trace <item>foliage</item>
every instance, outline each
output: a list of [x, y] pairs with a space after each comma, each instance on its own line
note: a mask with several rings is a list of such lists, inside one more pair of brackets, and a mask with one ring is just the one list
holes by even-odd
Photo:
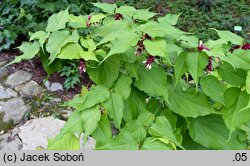
[[63, 67], [61, 71], [60, 69], [60, 75], [61, 77], [65, 77], [64, 88], [65, 86], [66, 90], [68, 90], [75, 87], [75, 86], [81, 82], [81, 77], [78, 71], [78, 69], [75, 63], [70, 63], [70, 64]]
[[58, 1], [50, 0], [31, 0], [33, 1], [25, 0], [7, 0], [0, 3], [0, 51], [4, 49], [9, 49], [12, 43], [14, 43], [18, 36], [23, 38], [21, 40], [25, 39], [29, 32], [33, 32], [44, 29], [46, 27], [47, 19], [54, 13], [56, 13], [70, 6], [70, 11], [75, 14], [90, 12], [90, 2], [94, 2], [89, 0], [56, 0]]
[[[69, 13], [67, 9], [53, 15], [49, 18], [47, 27], [45, 31], [39, 31], [33, 34], [29, 43], [24, 43], [19, 47], [23, 54], [15, 59], [13, 63], [32, 58], [39, 52], [40, 58], [47, 59], [45, 66], [62, 61], [85, 61], [88, 75], [94, 83], [89, 91], [84, 90], [72, 100], [65, 104], [75, 109], [62, 130], [55, 140], [50, 141], [49, 149], [65, 149], [64, 143], [73, 137], [76, 145], [66, 144], [74, 149], [79, 146], [76, 140], [81, 138], [72, 135], [80, 135], [84, 132], [84, 142], [91, 135], [97, 142], [97, 149], [137, 150], [142, 149], [246, 149], [249, 144], [250, 103], [249, 84], [250, 56], [249, 52], [250, 44], [246, 43], [243, 38], [228, 31], [212, 29], [219, 36], [219, 40], [209, 40], [204, 44], [190, 33], [184, 32], [175, 27], [179, 16], [171, 14], [155, 19], [156, 14], [146, 9], [136, 9], [130, 6], [117, 6], [113, 4], [93, 3], [102, 11], [85, 15], [76, 16]], [[112, 130], [118, 130], [116, 134], [112, 135]]]

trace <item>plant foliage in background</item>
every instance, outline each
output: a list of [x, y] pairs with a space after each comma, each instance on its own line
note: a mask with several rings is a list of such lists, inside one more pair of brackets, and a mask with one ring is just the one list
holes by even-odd
[[[52, 15], [48, 20], [48, 24], [45, 30], [34, 33], [31, 37], [29, 42], [25, 42], [18, 48], [24, 53], [11, 63], [17, 63], [25, 59], [32, 59], [37, 55], [46, 62], [43, 66], [47, 67], [62, 61], [84, 61], [89, 77], [94, 83], [89, 91], [85, 89], [66, 105], [75, 109], [58, 136], [53, 140], [49, 141], [48, 149], [79, 149], [79, 141], [81, 133], [84, 132], [84, 142], [91, 136], [97, 141], [96, 149], [128, 150], [199, 149], [249, 149], [250, 99], [250, 44], [245, 42], [243, 38], [229, 31], [213, 29], [220, 38], [216, 40], [208, 40], [205, 44], [192, 34], [179, 30], [176, 26], [179, 15], [168, 14], [155, 19], [157, 14], [146, 9], [136, 9], [131, 6], [122, 6], [118, 7], [114, 4], [96, 3], [93, 4], [102, 11], [84, 15], [77, 16], [69, 13], [68, 9], [61, 11], [57, 14]], [[115, 135], [111, 130], [116, 130]]]
[[90, 2], [95, 2], [92, 0], [51, 0], [7, 0], [0, 3], [0, 51], [4, 49], [9, 49], [12, 43], [13, 45], [18, 36], [25, 39], [29, 32], [33, 32], [44, 29], [47, 23], [47, 19], [53, 14], [65, 9], [70, 5], [70, 11], [75, 14], [85, 14], [91, 11], [91, 6]]

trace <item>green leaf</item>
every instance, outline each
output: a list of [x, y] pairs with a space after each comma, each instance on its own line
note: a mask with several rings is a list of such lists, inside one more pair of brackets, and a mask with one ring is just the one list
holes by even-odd
[[60, 53], [57, 56], [57, 58], [62, 59], [79, 59], [81, 58], [81, 54], [83, 51], [82, 47], [78, 44], [72, 43], [74, 44], [68, 44], [62, 48]]
[[208, 148], [214, 149], [229, 150], [240, 150], [245, 149], [244, 143], [240, 141], [237, 135], [233, 134], [230, 140], [228, 140], [230, 134], [221, 116], [217, 115], [207, 115], [209, 116], [205, 116], [196, 118], [192, 118], [191, 117], [188, 129], [189, 127], [189, 133], [192, 139], [196, 142]]
[[69, 21], [69, 17], [68, 8], [67, 9], [59, 12], [60, 13], [54, 14], [48, 19], [48, 24], [46, 30], [48, 32], [53, 32], [57, 31], [61, 29], [64, 29], [66, 27], [66, 23]]
[[123, 98], [125, 100], [129, 97], [131, 90], [132, 78], [130, 76], [123, 74], [122, 74], [117, 81], [117, 82], [114, 89], [116, 93], [119, 93]]
[[79, 140], [74, 134], [70, 133], [69, 133], [65, 135], [63, 135], [65, 136], [61, 139], [57, 141], [53, 140], [49, 140], [48, 142], [48, 145], [47, 150], [80, 150], [80, 145]]
[[[225, 91], [224, 96], [226, 101], [226, 105], [222, 110], [222, 115], [226, 125], [229, 128], [230, 132], [231, 133], [237, 129], [239, 129], [241, 125], [246, 124], [244, 123], [250, 122], [250, 115], [249, 117], [250, 112], [250, 108], [244, 109], [248, 106], [249, 100], [250, 102], [249, 94], [246, 93], [246, 91], [241, 91], [240, 89], [236, 88], [230, 88]], [[241, 111], [243, 109], [245, 110]]]
[[163, 142], [158, 140], [158, 139], [151, 137], [149, 137], [145, 139], [141, 148], [141, 150], [171, 150], [173, 149], [171, 145], [163, 143]]
[[185, 33], [181, 31], [180, 30], [175, 28], [168, 23], [157, 23], [153, 21], [150, 21], [145, 24], [143, 24], [139, 27], [138, 28], [139, 31], [149, 34], [150, 36], [154, 38], [157, 37], [163, 37], [167, 35], [174, 35], [172, 34], [179, 36]]
[[186, 61], [187, 54], [184, 52], [182, 52], [178, 57], [175, 63], [175, 68], [174, 66], [175, 72], [175, 83], [174, 87], [176, 87], [177, 84], [181, 78], [181, 77], [185, 72], [187, 70]]
[[139, 66], [137, 61], [136, 63], [125, 63], [124, 66], [131, 77], [134, 77], [137, 81], [138, 79], [137, 71]]
[[93, 82], [100, 85], [104, 85], [108, 88], [111, 88], [114, 82], [115, 82], [119, 75], [120, 66], [120, 62], [119, 57], [111, 57], [113, 58], [109, 58], [102, 63], [101, 65], [96, 68], [88, 68], [87, 71], [90, 77]]
[[84, 28], [88, 27], [86, 25], [86, 20], [88, 19], [82, 16], [83, 15], [75, 16], [72, 14], [70, 14], [69, 17], [68, 25], [71, 27], [76, 29], [80, 28]]
[[229, 84], [234, 85], [241, 86], [245, 85], [246, 81], [246, 76], [247, 74], [245, 70], [238, 69], [234, 70], [234, 69], [229, 63], [225, 63], [221, 66], [220, 67], [218, 72], [221, 77], [222, 77], [223, 81], [227, 82]]
[[137, 119], [138, 122], [143, 126], [147, 128], [152, 125], [155, 119], [155, 115], [148, 111], [142, 111], [144, 112], [140, 113]]
[[114, 13], [117, 7], [115, 4], [101, 3], [93, 3], [94, 6], [101, 9], [103, 12], [111, 14], [115, 14]]
[[156, 116], [156, 121], [148, 130], [148, 132], [151, 136], [159, 138], [163, 138], [168, 140], [170, 141], [181, 148], [183, 148], [179, 142], [177, 140], [173, 132], [173, 130], [170, 123], [166, 117], [162, 116], [158, 116], [157, 118]]
[[86, 142], [89, 135], [91, 135], [96, 129], [101, 118], [101, 112], [99, 108], [100, 108], [99, 106], [95, 106], [90, 108], [89, 108], [82, 111], [81, 113], [82, 125], [85, 133], [84, 134], [84, 142]]
[[246, 82], [246, 90], [249, 95], [250, 93], [250, 69], [247, 73]]
[[70, 32], [65, 30], [66, 31], [59, 31], [53, 32], [50, 36], [46, 45], [46, 49], [50, 54], [50, 63], [54, 61], [57, 56], [60, 52], [62, 47], [66, 45], [68, 43], [78, 43], [79, 37], [78, 39], [76, 33], [72, 33], [72, 35], [70, 35]]
[[153, 96], [162, 96], [166, 97], [168, 96], [167, 87], [168, 87], [167, 82], [167, 78], [165, 72], [163, 68], [157, 66], [153, 66], [150, 70], [146, 68], [142, 65], [140, 65], [138, 69], [138, 80], [135, 81], [134, 84], [138, 89], [147, 93]]
[[157, 13], [150, 12], [149, 9], [139, 9], [141, 10], [137, 10], [133, 13], [133, 17], [132, 15], [133, 19], [134, 19], [137, 20], [135, 19], [146, 21], [155, 16], [156, 14]]
[[205, 96], [200, 93], [193, 94], [195, 93], [191, 92], [181, 92], [177, 91], [169, 90], [169, 96], [170, 107], [172, 111], [184, 117], [195, 117], [202, 116], [214, 113], [216, 113], [209, 103], [208, 99]]
[[119, 135], [114, 138], [108, 142], [108, 143], [103, 146], [96, 148], [98, 150], [138, 150], [139, 148], [139, 146], [136, 140], [128, 134], [129, 135], [126, 135], [122, 134], [124, 135]]
[[112, 55], [126, 52], [130, 47], [131, 49], [131, 47], [136, 45], [140, 38], [141, 37], [137, 34], [133, 32], [123, 32], [120, 36], [111, 41], [112, 46], [111, 47], [110, 51], [107, 56], [106, 56], [104, 60], [105, 60]]
[[124, 104], [123, 99], [121, 95], [117, 93], [111, 93], [109, 100], [108, 100], [104, 103], [104, 107], [106, 111], [107, 111], [110, 118], [113, 119], [115, 127], [119, 129], [120, 129], [121, 122], [123, 117], [123, 112]]
[[79, 95], [75, 97], [70, 101], [65, 105], [75, 108], [79, 111], [89, 108], [90, 108], [96, 105], [104, 102], [109, 99], [110, 95], [109, 91], [106, 87], [101, 85], [97, 85], [92, 88], [91, 89], [87, 94], [83, 95]]
[[49, 37], [50, 33], [48, 33], [44, 31], [38, 31], [33, 34], [32, 35], [30, 38], [30, 41], [34, 40], [38, 40], [43, 51], [43, 46], [47, 38]]
[[112, 131], [110, 123], [107, 117], [103, 116], [101, 116], [101, 120], [98, 123], [98, 125], [96, 129], [92, 134], [92, 137], [95, 139], [96, 143], [96, 147], [99, 147], [105, 145], [108, 141], [108, 140], [112, 138]]
[[235, 34], [229, 31], [221, 30], [217, 30], [213, 28], [212, 29], [216, 31], [219, 37], [225, 42], [230, 42], [234, 44], [241, 45], [243, 44], [244, 39], [242, 37], [238, 36]]
[[108, 15], [105, 15], [101, 13], [93, 15], [92, 16], [90, 22], [90, 23], [94, 23], [98, 22], [107, 16]]
[[132, 6], [120, 6], [116, 11], [116, 13], [121, 13], [119, 14], [126, 15], [132, 17], [136, 11], [136, 9]]
[[187, 69], [190, 74], [194, 80], [196, 84], [196, 88], [198, 88], [199, 76], [200, 78], [203, 72], [203, 70], [208, 64], [208, 56], [204, 53], [203, 52], [199, 53], [195, 52], [190, 52], [192, 53], [188, 53], [186, 59]]
[[235, 67], [233, 68], [236, 68], [246, 70], [250, 70], [250, 60], [249, 51], [244, 50], [240, 49], [239, 49], [237, 50], [236, 50], [232, 53], [228, 53], [227, 56], [221, 57], [221, 59], [229, 63]]
[[210, 75], [207, 76], [203, 77], [202, 77], [200, 81], [200, 84], [203, 92], [212, 99], [216, 101], [222, 103], [220, 104], [224, 104], [224, 99], [223, 94], [226, 88], [227, 87], [214, 76]]
[[146, 98], [145, 94], [133, 87], [132, 86], [130, 95], [126, 101], [125, 99], [124, 106], [124, 115], [123, 117], [125, 122], [128, 122], [133, 120], [136, 119], [141, 112], [145, 112], [146, 110]]
[[181, 14], [176, 15], [174, 14], [168, 14], [163, 17], [158, 18], [158, 22], [161, 23], [169, 23], [171, 25], [176, 25], [178, 21], [178, 19]]
[[7, 65], [9, 65], [20, 62], [23, 60], [28, 60], [34, 58], [38, 53], [40, 49], [40, 45], [39, 42], [35, 41], [33, 43], [25, 42], [23, 42], [21, 46], [18, 47], [18, 48], [23, 54], [19, 56], [15, 57], [15, 59], [11, 62]]
[[57, 137], [56, 140], [59, 140], [63, 138], [63, 136], [67, 134], [68, 133], [73, 133], [71, 134], [78, 133], [82, 133], [83, 128], [82, 124], [81, 113], [79, 112], [73, 112], [70, 116], [69, 118], [62, 129], [61, 129], [60, 133]]
[[145, 40], [143, 43], [147, 52], [151, 55], [155, 56], [159, 56], [165, 58], [168, 56], [167, 53], [167, 45], [165, 40], [155, 40], [153, 41], [149, 40]]

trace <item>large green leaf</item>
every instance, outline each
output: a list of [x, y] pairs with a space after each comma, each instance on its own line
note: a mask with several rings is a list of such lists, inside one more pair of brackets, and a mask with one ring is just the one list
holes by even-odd
[[168, 94], [167, 87], [168, 87], [167, 82], [167, 78], [165, 72], [163, 68], [157, 66], [153, 66], [150, 70], [146, 68], [142, 65], [140, 65], [137, 72], [138, 76], [138, 80], [135, 81], [134, 84], [138, 89], [147, 93], [153, 96], [162, 96], [167, 98]]
[[18, 47], [18, 48], [23, 54], [19, 56], [15, 57], [15, 59], [11, 62], [7, 65], [9, 65], [20, 62], [23, 60], [26, 60], [34, 58], [38, 53], [40, 49], [40, 45], [38, 41], [34, 41], [33, 43], [23, 42], [21, 46]]
[[93, 82], [100, 85], [104, 85], [108, 88], [111, 88], [113, 84], [117, 79], [119, 75], [120, 65], [120, 61], [119, 57], [111, 57], [113, 58], [109, 58], [102, 63], [101, 65], [96, 68], [88, 68], [87, 71], [90, 77]]
[[238, 69], [234, 70], [234, 68], [228, 63], [224, 63], [221, 67], [220, 65], [219, 71], [218, 71], [223, 80], [224, 81], [228, 83], [228, 84], [242, 86], [247, 82], [245, 82], [246, 80], [246, 76], [247, 74], [245, 70]]
[[249, 94], [245, 91], [241, 91], [240, 89], [236, 88], [230, 88], [225, 91], [224, 95], [226, 102], [226, 107], [223, 108], [222, 112], [223, 118], [227, 127], [228, 127], [231, 133], [237, 129], [241, 127], [240, 126], [248, 122], [250, 122], [250, 108], [245, 108], [247, 107], [250, 100]]
[[200, 93], [193, 94], [195, 93], [193, 92], [180, 92], [176, 90], [171, 90], [170, 88], [169, 93], [170, 98], [169, 96], [170, 107], [172, 111], [184, 117], [195, 117], [202, 116], [214, 113], [216, 113], [209, 103], [208, 99], [203, 95]]
[[125, 101], [130, 95], [131, 90], [132, 78], [130, 76], [123, 74], [121, 74], [121, 75], [117, 81], [117, 82], [114, 89], [116, 93], [119, 93], [123, 98]]
[[[152, 136], [157, 138], [162, 138], [169, 141], [173, 143], [181, 148], [183, 148], [179, 142], [177, 140], [170, 123], [166, 117], [162, 116], [158, 116], [157, 118], [156, 116], [156, 122], [148, 129], [148, 133]], [[161, 140], [163, 139], [159, 139]]]
[[36, 32], [35, 33], [31, 35], [30, 40], [30, 41], [34, 40], [38, 40], [43, 51], [43, 46], [47, 38], [49, 37], [50, 33], [43, 31], [38, 31]]
[[57, 137], [57, 140], [62, 139], [65, 134], [70, 133], [81, 133], [83, 130], [81, 115], [81, 113], [79, 112], [73, 112], [70, 116], [69, 118], [62, 129], [61, 129], [60, 133]]
[[148, 20], [156, 15], [156, 13], [150, 12], [149, 9], [139, 9], [141, 10], [136, 10], [133, 14], [133, 19], [146, 20], [144, 21]]
[[187, 54], [184, 52], [182, 52], [178, 57], [175, 63], [175, 68], [174, 66], [175, 72], [175, 88], [177, 84], [181, 77], [185, 72], [187, 69], [186, 62], [186, 58]]
[[75, 134], [69, 133], [65, 135], [63, 135], [65, 136], [61, 139], [57, 141], [55, 140], [49, 140], [48, 143], [47, 150], [80, 150], [80, 146], [79, 139], [74, 135]]
[[165, 22], [159, 23], [152, 21], [150, 21], [145, 24], [143, 24], [139, 27], [138, 28], [139, 31], [146, 33], [153, 37], [163, 37], [167, 35], [174, 35], [172, 34], [179, 36], [185, 33], [183, 32], [178, 29], [177, 29], [169, 24], [170, 23]]
[[163, 143], [163, 142], [158, 140], [158, 139], [152, 137], [148, 137], [148, 139], [147, 137], [143, 143], [142, 147], [139, 149], [144, 150], [171, 150], [174, 148], [171, 145]]
[[221, 103], [222, 104], [224, 104], [224, 99], [223, 94], [226, 88], [227, 87], [214, 76], [210, 75], [207, 76], [203, 77], [202, 77], [200, 81], [200, 84], [203, 92], [213, 100], [214, 100]]
[[203, 70], [208, 64], [208, 57], [205, 53], [201, 52], [202, 53], [195, 52], [191, 52], [187, 54], [186, 59], [187, 69], [190, 74], [196, 83], [196, 87], [198, 88], [199, 77], [202, 75], [203, 71]]
[[91, 135], [96, 129], [98, 125], [98, 123], [100, 120], [101, 116], [101, 112], [99, 108], [100, 108], [99, 106], [95, 106], [91, 108], [86, 109], [81, 112], [82, 125], [85, 133], [84, 134], [84, 142], [86, 142], [89, 135]]
[[192, 139], [196, 142], [208, 148], [213, 149], [230, 150], [234, 150], [238, 149], [239, 150], [245, 149], [244, 143], [240, 141], [237, 135], [233, 134], [230, 140], [228, 140], [230, 134], [221, 116], [219, 115], [207, 115], [209, 116], [205, 116], [196, 118], [192, 118], [190, 119], [189, 128], [189, 132]]
[[233, 68], [236, 68], [246, 70], [250, 70], [250, 60], [249, 51], [244, 50], [240, 49], [235, 50], [233, 53], [228, 53], [227, 56], [221, 57], [222, 59], [223, 60], [229, 63], [235, 67]]
[[163, 17], [158, 18], [158, 22], [161, 23], [169, 23], [171, 25], [176, 25], [178, 21], [178, 19], [181, 14], [176, 15], [174, 14], [168, 14]]
[[126, 101], [125, 99], [124, 106], [124, 118], [125, 122], [133, 121], [132, 120], [136, 119], [141, 112], [145, 112], [146, 110], [146, 98], [145, 94], [144, 94], [140, 91], [133, 87], [132, 87], [130, 95]]
[[94, 138], [96, 142], [96, 147], [98, 147], [102, 146], [108, 142], [108, 140], [112, 138], [112, 131], [110, 123], [107, 117], [103, 116], [101, 116], [101, 120], [98, 123], [98, 125], [96, 129], [96, 130], [90, 135]]
[[83, 51], [82, 47], [78, 44], [74, 43], [70, 44], [68, 44], [62, 48], [60, 53], [57, 56], [57, 58], [62, 59], [79, 59], [81, 58], [81, 54]]
[[123, 112], [124, 104], [122, 96], [118, 93], [111, 93], [109, 100], [107, 100], [104, 104], [104, 106], [105, 110], [108, 112], [109, 118], [110, 116], [113, 120], [116, 128], [120, 129], [121, 122], [123, 117]]
[[101, 3], [93, 3], [94, 6], [101, 9], [103, 12], [111, 14], [115, 14], [114, 13], [117, 7], [115, 4]]
[[84, 95], [80, 95], [76, 96], [70, 101], [65, 105], [70, 106], [74, 108], [78, 111], [84, 110], [85, 109], [90, 108], [96, 105], [104, 102], [109, 99], [110, 95], [109, 91], [106, 87], [101, 85], [97, 85], [97, 86], [92, 87], [90, 91], [86, 94]]
[[246, 90], [249, 95], [250, 93], [250, 69], [247, 73], [246, 82]]
[[48, 24], [46, 30], [48, 32], [53, 32], [57, 31], [61, 29], [64, 29], [66, 27], [66, 23], [69, 21], [69, 17], [68, 8], [67, 9], [59, 12], [60, 13], [54, 14], [48, 19]]
[[77, 31], [73, 31], [75, 32], [71, 34], [73, 35], [70, 35], [70, 32], [65, 30], [63, 31], [58, 31], [51, 33], [50, 38], [49, 36], [48, 43], [46, 45], [46, 49], [50, 54], [50, 62], [53, 62], [57, 56], [60, 52], [62, 47], [66, 45], [68, 43], [78, 43], [79, 37], [80, 36], [76, 34], [78, 34]]
[[234, 44], [241, 45], [243, 44], [244, 39], [242, 37], [238, 36], [235, 34], [229, 31], [221, 30], [212, 29], [215, 30], [220, 38], [225, 42], [230, 42]]
[[167, 45], [165, 40], [156, 40], [152, 41], [150, 40], [146, 40], [143, 42], [146, 50], [149, 54], [155, 56], [159, 56], [165, 58], [168, 56], [167, 53]]

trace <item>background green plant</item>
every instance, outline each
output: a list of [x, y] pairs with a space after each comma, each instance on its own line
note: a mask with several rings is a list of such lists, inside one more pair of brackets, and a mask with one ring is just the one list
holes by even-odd
[[[83, 139], [79, 136], [84, 132], [84, 142], [91, 136], [97, 141], [96, 149], [130, 150], [191, 149], [249, 149], [250, 97], [250, 61], [249, 46], [243, 38], [229, 31], [213, 29], [218, 35], [218, 39], [201, 43], [197, 37], [189, 33], [179, 30], [176, 26], [179, 15], [168, 14], [159, 18], [155, 18], [156, 13], [151, 12], [146, 9], [136, 9], [131, 6], [117, 6], [113, 4], [96, 3], [93, 5], [101, 10], [85, 15], [77, 16], [69, 13], [67, 9], [51, 16], [45, 30], [36, 32], [30, 36], [30, 42], [25, 42], [18, 48], [24, 53], [9, 64], [16, 63], [26, 59], [31, 59], [38, 55], [44, 62], [44, 67], [56, 68], [53, 64], [58, 63], [84, 60], [87, 68], [87, 73], [94, 84], [90, 90], [83, 88], [82, 93], [78, 95], [72, 100], [65, 104], [75, 109], [58, 136], [53, 140], [49, 141], [48, 149], [79, 149], [79, 139]], [[239, 45], [239, 49], [231, 50], [235, 45]], [[116, 133], [111, 132], [116, 129]]]

